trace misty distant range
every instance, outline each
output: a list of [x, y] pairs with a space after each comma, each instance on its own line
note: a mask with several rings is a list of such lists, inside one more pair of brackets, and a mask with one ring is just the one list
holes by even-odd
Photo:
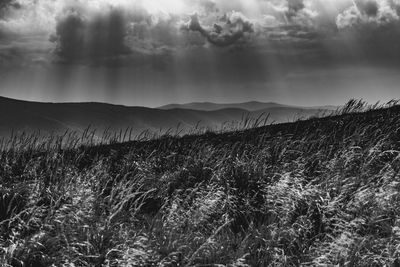
[[275, 103], [252, 102], [223, 104], [206, 102], [202, 103], [172, 104], [156, 108], [134, 107], [101, 103], [45, 103], [24, 101], [0, 97], [0, 137], [6, 137], [14, 133], [28, 133], [39, 132], [44, 135], [51, 134], [62, 134], [68, 131], [82, 132], [89, 127], [96, 130], [96, 134], [100, 135], [107, 129], [115, 132], [129, 128], [136, 135], [144, 131], [155, 133], [172, 132], [188, 133], [197, 128], [214, 130], [227, 129], [243, 125], [246, 118], [257, 118], [261, 116], [263, 120], [269, 115], [267, 123], [282, 123], [327, 114], [338, 108], [334, 106], [304, 107], [291, 106]]

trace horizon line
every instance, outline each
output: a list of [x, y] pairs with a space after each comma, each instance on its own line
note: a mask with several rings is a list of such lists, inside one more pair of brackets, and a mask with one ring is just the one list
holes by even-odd
[[146, 106], [121, 104], [108, 102], [96, 101], [66, 101], [64, 102], [31, 100], [11, 97], [0, 95], [0, 99], [2, 98], [7, 100], [23, 102], [42, 104], [100, 104], [116, 106], [129, 107], [137, 107], [155, 109], [161, 109], [168, 106], [182, 106], [196, 104], [202, 104], [225, 105], [238, 105], [254, 103], [263, 104], [273, 104], [280, 105], [283, 107], [309, 108], [324, 107], [338, 107], [342, 105], [327, 104], [325, 105], [310, 105], [310, 106], [290, 104], [286, 104], [274, 101], [260, 101], [254, 100], [239, 102], [233, 101], [235, 102], [220, 102], [202, 101], [182, 102], [178, 102], [170, 103], [158, 106]]

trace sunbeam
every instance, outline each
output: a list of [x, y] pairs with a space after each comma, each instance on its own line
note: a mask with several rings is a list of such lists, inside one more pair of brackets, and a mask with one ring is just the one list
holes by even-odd
[[[399, 21], [400, 3], [389, 0], [368, 0], [373, 4], [363, 5], [363, 1], [341, 0], [158, 0], [108, 0], [44, 1], [20, 0], [17, 5], [12, 2], [2, 7], [3, 17], [0, 21], [0, 66], [2, 70], [0, 83], [2, 94], [14, 97], [51, 101], [75, 101], [93, 96], [94, 100], [135, 105], [157, 106], [170, 102], [183, 102], [227, 97], [226, 101], [238, 101], [252, 97], [279, 101], [308, 103], [309, 97], [301, 93], [295, 98], [290, 97], [295, 89], [288, 86], [286, 78], [300, 69], [312, 72], [321, 67], [336, 77], [332, 69], [345, 68], [352, 72], [359, 65], [375, 69], [396, 69], [400, 53], [396, 45], [400, 38]], [[321, 88], [310, 79], [308, 86], [318, 91], [319, 99], [331, 94], [331, 89]], [[391, 89], [382, 88], [385, 99], [396, 97]], [[349, 96], [342, 91], [334, 103], [344, 102]], [[354, 79], [352, 90], [359, 92], [361, 80]], [[30, 72], [26, 77], [20, 73]], [[350, 80], [345, 83], [350, 87]]]

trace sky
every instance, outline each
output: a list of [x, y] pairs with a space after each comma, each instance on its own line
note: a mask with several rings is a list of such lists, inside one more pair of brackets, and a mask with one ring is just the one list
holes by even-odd
[[133, 106], [157, 107], [165, 104], [209, 101], [223, 103], [234, 102], [259, 101], [308, 106], [344, 104], [349, 98], [363, 99], [371, 103], [400, 99], [400, 0], [85, 0], [0, 0], [0, 96], [34, 101], [53, 102], [103, 102]]

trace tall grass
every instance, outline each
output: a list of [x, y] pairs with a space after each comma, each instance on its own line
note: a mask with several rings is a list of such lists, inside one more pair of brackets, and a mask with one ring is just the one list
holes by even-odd
[[2, 142], [0, 156], [0, 266], [269, 266], [398, 266], [400, 262], [400, 108], [393, 102], [383, 106], [366, 107], [364, 102], [352, 101], [330, 117], [259, 127], [266, 124], [261, 118], [252, 121], [244, 120], [244, 128], [218, 133], [207, 133], [179, 137], [179, 128], [154, 139], [145, 133], [135, 141], [124, 143], [118, 142], [134, 139], [127, 130], [116, 135], [104, 134], [104, 141], [95, 140], [96, 133], [88, 129], [79, 135], [67, 134], [46, 139], [24, 135]]

